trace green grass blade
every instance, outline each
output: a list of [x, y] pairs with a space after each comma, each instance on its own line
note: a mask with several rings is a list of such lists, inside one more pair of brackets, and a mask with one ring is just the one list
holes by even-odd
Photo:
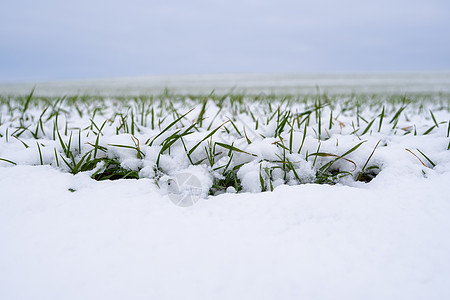
[[0, 161], [3, 161], [14, 165], [18, 165], [16, 163], [10, 160], [2, 158], [0, 158]]
[[250, 153], [235, 147], [233, 145], [223, 144], [225, 143], [216, 142], [215, 144], [228, 150], [242, 153], [257, 157], [257, 155], [252, 153]]
[[416, 148], [421, 155], [434, 167], [437, 165], [427, 156], [420, 150]]

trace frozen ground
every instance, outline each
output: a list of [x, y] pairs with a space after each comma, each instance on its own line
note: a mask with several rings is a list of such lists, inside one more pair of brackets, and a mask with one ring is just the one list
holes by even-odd
[[[422, 81], [406, 91], [429, 94], [406, 99], [402, 96], [358, 97], [359, 104], [350, 96], [283, 99], [279, 97], [264, 99], [239, 96], [184, 99], [169, 95], [158, 98], [120, 99], [95, 97], [62, 99], [44, 97], [30, 101], [15, 95], [0, 100], [0, 299], [333, 299], [450, 299], [450, 163], [450, 100], [436, 77], [432, 84]], [[173, 204], [174, 192], [169, 185], [182, 172], [195, 174], [200, 180], [201, 198], [192, 207], [180, 207]], [[107, 177], [111, 170], [104, 166], [115, 161], [121, 168], [114, 170], [129, 179], [95, 181]], [[406, 87], [395, 83], [387, 93], [403, 91]], [[37, 90], [38, 94], [58, 94], [59, 89]], [[355, 78], [340, 84], [348, 92]], [[87, 169], [80, 173], [75, 165], [80, 162]], [[108, 93], [107, 86], [91, 93]], [[358, 85], [361, 93], [370, 79]], [[28, 87], [22, 84], [18, 93], [24, 93]], [[197, 91], [206, 88], [197, 82]]]

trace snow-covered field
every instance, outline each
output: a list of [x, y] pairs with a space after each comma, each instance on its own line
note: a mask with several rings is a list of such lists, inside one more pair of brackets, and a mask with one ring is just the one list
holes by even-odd
[[404, 93], [450, 92], [450, 72], [418, 72], [412, 73], [328, 74], [218, 74], [138, 77], [111, 79], [101, 79], [32, 83], [0, 84], [0, 91], [4, 93], [27, 93], [36, 85], [36, 92], [42, 95], [52, 95], [75, 94], [125, 95], [157, 94], [163, 92], [164, 88], [168, 88], [172, 91], [180, 93], [194, 93], [208, 94], [214, 89], [216, 93], [241, 92], [258, 94], [262, 92], [267, 93], [282, 93], [300, 94], [315, 93], [318, 85], [324, 92], [349, 94], [353, 92], [358, 93]]
[[[292, 94], [293, 83], [298, 77], [271, 80], [261, 75], [246, 79], [249, 94], [238, 93], [224, 94], [240, 81], [215, 86], [212, 79], [177, 85], [162, 94], [141, 94], [143, 90], [130, 88], [125, 92], [112, 82], [96, 88], [84, 82], [84, 91], [75, 83], [60, 90], [50, 84], [29, 97], [29, 85], [2, 86], [0, 104], [0, 299], [445, 299], [450, 297], [450, 184], [450, 97], [445, 76], [416, 74], [400, 77], [395, 82], [381, 77], [375, 91], [374, 77], [335, 80], [336, 88], [315, 89], [312, 76], [310, 87]], [[265, 90], [275, 94], [258, 94], [258, 86], [277, 88]], [[169, 79], [158, 78], [163, 83], [152, 88], [161, 92]], [[201, 89], [215, 88], [213, 95]], [[201, 93], [187, 96], [187, 91]], [[120, 83], [127, 87], [131, 80]], [[426, 76], [434, 79], [419, 81]], [[61, 97], [64, 89], [69, 96]]]

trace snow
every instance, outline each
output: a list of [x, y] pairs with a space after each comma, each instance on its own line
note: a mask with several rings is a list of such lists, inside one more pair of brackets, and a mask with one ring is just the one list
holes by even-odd
[[[373, 75], [360, 80], [356, 77], [324, 76], [321, 81], [337, 92], [385, 90], [389, 92], [409, 91], [430, 93], [430, 103], [409, 103], [396, 122], [388, 123], [403, 103], [387, 103], [385, 121], [379, 128], [382, 105], [367, 105], [358, 113], [368, 121], [358, 124], [353, 109], [344, 109], [344, 102], [336, 101], [333, 113], [333, 126], [328, 126], [329, 106], [322, 109], [322, 137], [317, 135], [318, 121], [312, 117], [303, 143], [304, 129], [299, 124], [276, 135], [278, 123], [274, 118], [269, 123], [267, 103], [251, 103], [244, 98], [243, 113], [231, 102], [224, 102], [221, 108], [211, 101], [205, 103], [205, 124], [172, 145], [170, 151], [160, 152], [165, 139], [187, 127], [201, 112], [201, 103], [188, 100], [172, 104], [181, 115], [194, 107], [183, 123], [168, 127], [176, 116], [167, 108], [161, 112], [160, 128], [151, 129], [143, 126], [133, 135], [124, 131], [114, 113], [128, 113], [137, 107], [136, 103], [114, 101], [113, 96], [92, 104], [82, 102], [83, 117], [61, 101], [60, 108], [67, 111], [55, 123], [48, 109], [35, 138], [29, 129], [17, 139], [12, 137], [17, 128], [37, 128], [35, 124], [44, 108], [37, 103], [22, 112], [23, 104], [11, 102], [0, 106], [0, 228], [0, 299], [339, 299], [450, 299], [450, 156], [449, 145], [450, 115], [448, 107], [448, 73], [382, 77]], [[73, 134], [71, 148], [77, 161], [98, 142], [105, 152], [98, 150], [98, 157], [116, 159], [123, 169], [138, 171], [139, 179], [94, 181], [90, 176], [98, 169], [69, 175], [69, 167], [54, 158], [65, 156], [59, 139], [51, 135], [58, 129], [67, 144], [71, 129]], [[269, 84], [267, 75], [234, 76], [218, 75], [195, 85], [194, 81], [202, 76], [186, 76], [174, 91], [202, 91], [228, 78], [218, 89], [224, 91], [237, 81], [256, 91], [262, 86], [289, 92], [302, 79], [307, 92], [315, 78], [279, 76]], [[35, 91], [39, 94], [59, 93], [59, 88], [75, 93], [81, 86], [85, 91], [118, 92], [131, 81], [121, 80], [117, 88], [110, 90], [112, 81], [61, 85], [53, 83]], [[338, 170], [353, 173], [336, 181], [336, 185], [314, 184], [318, 168], [362, 142], [358, 149], [333, 163]], [[210, 196], [208, 192], [223, 176], [231, 159], [230, 168], [241, 165], [235, 176], [241, 182], [242, 192], [230, 185]], [[370, 156], [370, 166], [378, 166], [377, 176], [368, 183], [355, 180]], [[300, 102], [292, 102], [290, 107], [281, 106], [281, 112], [298, 113], [309, 108]], [[218, 155], [211, 165], [205, 156], [208, 145], [216, 145]], [[176, 82], [176, 78], [152, 78], [153, 88], [161, 88], [164, 82]], [[193, 150], [189, 160], [186, 153], [218, 126], [224, 126]], [[0, 88], [1, 93], [26, 91], [26, 85]], [[142, 80], [127, 88], [138, 93], [150, 81]], [[99, 136], [89, 120], [99, 125], [109, 119]], [[239, 148], [230, 157], [221, 142]], [[251, 144], [229, 124], [235, 119], [236, 127], [250, 137]], [[282, 170], [284, 160], [292, 161], [293, 171]], [[313, 157], [320, 142], [320, 152], [336, 155]], [[376, 120], [370, 131], [362, 133], [370, 120]], [[145, 142], [157, 136], [164, 127], [169, 128], [150, 144]], [[125, 146], [135, 147], [139, 141], [141, 154]], [[94, 116], [90, 114], [97, 105], [103, 108]], [[273, 192], [261, 192], [263, 180], [267, 191], [274, 187]], [[261, 123], [256, 127], [248, 111]], [[419, 153], [419, 149], [431, 159], [435, 166]], [[293, 152], [287, 151], [288, 141], [292, 141]], [[396, 82], [386, 85], [394, 77]]]
[[0, 168], [0, 240], [0, 293], [3, 299], [327, 299], [443, 299], [450, 297], [450, 241], [447, 237], [450, 229], [449, 172], [433, 175], [426, 179], [411, 175], [395, 178], [375, 178], [374, 182], [356, 187], [308, 184], [296, 186], [280, 186], [273, 192], [253, 194], [227, 194], [200, 200], [196, 205], [186, 208], [175, 206], [155, 188], [149, 179], [95, 182], [85, 174], [70, 175], [46, 166], [17, 166], [9, 168]]

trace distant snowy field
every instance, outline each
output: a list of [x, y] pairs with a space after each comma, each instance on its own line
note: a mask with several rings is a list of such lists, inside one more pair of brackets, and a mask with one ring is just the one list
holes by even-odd
[[[38, 84], [31, 100], [27, 98], [33, 84], [0, 85], [0, 269], [0, 299], [445, 299], [450, 298], [450, 178], [450, 72], [384, 75], [231, 75], [187, 76], [49, 83]], [[198, 202], [188, 207], [174, 206], [174, 196], [192, 196], [192, 190], [173, 190], [173, 184], [180, 174], [191, 174], [198, 179]], [[166, 94], [153, 98], [135, 99], [134, 95], [162, 93], [166, 87], [175, 94], [199, 93], [198, 98]], [[236, 94], [244, 91], [257, 96], [220, 96], [231, 91]], [[279, 95], [274, 97], [258, 96], [261, 92]], [[325, 95], [317, 95], [316, 84]], [[101, 180], [121, 177], [137, 179]], [[207, 96], [213, 88], [218, 95]], [[57, 100], [64, 93], [70, 98]], [[291, 99], [282, 94], [295, 94]]]
[[100, 79], [72, 81], [44, 82], [36, 83], [0, 84], [0, 93], [28, 93], [36, 85], [36, 93], [46, 95], [78, 94], [127, 95], [134, 95], [154, 93], [160, 93], [166, 88], [170, 88], [171, 91], [181, 93], [198, 93], [209, 94], [213, 89], [220, 94], [231, 92], [262, 93], [285, 93], [300, 94], [315, 93], [317, 86], [329, 93], [341, 93], [345, 94], [352, 93], [400, 93], [404, 92], [413, 93], [444, 92], [450, 92], [450, 72], [419, 72], [417, 73], [341, 74], [219, 74], [197, 75], [157, 76], [110, 79]]

